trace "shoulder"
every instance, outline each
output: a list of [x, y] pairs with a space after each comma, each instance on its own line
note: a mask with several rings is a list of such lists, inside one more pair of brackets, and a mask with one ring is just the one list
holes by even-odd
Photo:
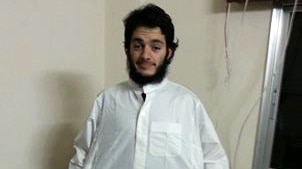
[[187, 87], [185, 87], [185, 86], [178, 83], [172, 81], [168, 81], [166, 88], [170, 93], [174, 93], [174, 94], [183, 96], [190, 97], [195, 100], [199, 100], [197, 96], [192, 90]]
[[164, 94], [165, 90], [167, 93], [163, 95], [166, 96], [170, 96], [169, 99], [170, 103], [176, 103], [177, 106], [183, 106], [192, 112], [193, 114], [203, 116], [206, 114], [206, 110], [202, 102], [196, 94], [190, 89], [181, 84], [170, 81], [167, 84], [166, 88], [163, 92]]
[[203, 107], [203, 105], [199, 98], [192, 90], [185, 86], [178, 83], [172, 82], [173, 81], [168, 81], [167, 85], [165, 87], [162, 91], [161, 94], [162, 92], [163, 97], [169, 97], [171, 101], [172, 100], [175, 101], [180, 104], [185, 104], [189, 106], [189, 105], [195, 107]]

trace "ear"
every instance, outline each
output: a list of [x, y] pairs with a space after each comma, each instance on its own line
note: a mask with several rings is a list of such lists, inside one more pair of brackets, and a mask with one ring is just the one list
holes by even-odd
[[125, 48], [124, 47], [124, 51], [127, 56], [129, 55], [129, 49]]
[[167, 55], [167, 59], [170, 60], [172, 56], [172, 49], [170, 48], [168, 48], [167, 53], [168, 51]]

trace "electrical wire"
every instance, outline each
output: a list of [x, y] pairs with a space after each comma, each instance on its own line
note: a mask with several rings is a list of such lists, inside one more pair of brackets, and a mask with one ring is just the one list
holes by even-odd
[[246, 124], [247, 124], [248, 119], [249, 119], [253, 112], [253, 111], [261, 100], [261, 99], [263, 95], [264, 91], [263, 91], [257, 99], [248, 113], [246, 117], [245, 117], [241, 126], [240, 129], [236, 143], [236, 145], [233, 157], [232, 158], [232, 164], [235, 166], [231, 167], [235, 169], [236, 160], [239, 148], [239, 147], [241, 140], [243, 132], [244, 129]]
[[294, 20], [298, 5], [298, 0], [295, 0], [293, 8], [292, 15], [290, 20], [288, 29], [287, 33], [284, 47], [282, 51], [283, 56], [285, 56], [286, 51], [288, 46], [289, 41], [292, 29]]
[[[261, 100], [263, 96], [266, 91], [266, 89], [264, 89], [258, 98], [255, 102], [247, 115], [244, 120], [241, 126], [240, 130], [236, 144], [235, 150], [234, 154], [232, 158], [232, 162], [231, 162], [234, 166], [236, 163], [236, 159], [238, 152], [240, 143], [244, 128], [248, 120], [252, 114], [252, 113], [256, 106]], [[291, 18], [289, 23], [289, 27], [287, 33], [285, 43], [283, 47], [282, 54], [284, 56], [287, 49], [291, 33], [295, 16], [295, 14], [297, 10], [298, 4], [298, 0], [295, 0], [294, 6], [293, 9]], [[249, 0], [246, 0], [245, 3], [244, 11], [243, 12], [245, 13], [248, 3]], [[243, 14], [241, 22], [242, 25], [243, 23], [244, 14]]]
[[229, 49], [228, 40], [229, 42], [228, 36], [229, 32], [228, 27], [229, 16], [231, 8], [231, 4], [232, 3], [228, 2], [226, 4], [226, 11], [224, 27], [224, 40], [225, 55], [226, 69], [227, 73], [226, 82], [230, 82], [229, 81], [231, 77], [231, 67], [229, 53]]
[[[230, 82], [229, 81], [231, 77], [231, 72], [232, 72], [230, 60], [229, 45], [228, 43], [229, 41], [228, 37], [229, 31], [228, 25], [229, 21], [229, 17], [231, 9], [231, 2], [227, 2], [226, 5], [226, 13], [225, 17], [224, 32], [225, 51], [225, 57], [226, 67], [227, 73], [226, 82]], [[245, 3], [243, 13], [241, 19], [241, 25], [243, 25], [246, 11], [247, 9], [248, 3], [249, 5], [249, 0], [245, 0]]]
[[[230, 82], [229, 81], [231, 77], [231, 72], [232, 72], [230, 60], [229, 47], [228, 41], [229, 42], [228, 36], [229, 32], [228, 28], [229, 18], [229, 17], [231, 9], [231, 2], [227, 2], [226, 7], [225, 23], [224, 26], [224, 32], [225, 50], [225, 57], [226, 67], [227, 73], [226, 82]], [[245, 3], [242, 16], [241, 19], [241, 27], [244, 23], [245, 13], [246, 13], [247, 7], [249, 3], [249, 0], [245, 0]]]
[[245, 3], [242, 16], [241, 19], [241, 25], [243, 25], [246, 11], [247, 9], [248, 3], [249, 5], [249, 0], [245, 0]]

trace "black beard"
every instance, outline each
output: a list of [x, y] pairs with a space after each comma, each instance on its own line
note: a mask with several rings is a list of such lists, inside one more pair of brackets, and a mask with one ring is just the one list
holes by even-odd
[[163, 62], [157, 69], [154, 75], [149, 76], [145, 76], [138, 72], [137, 72], [136, 68], [134, 64], [131, 60], [129, 56], [127, 58], [127, 65], [129, 77], [140, 86], [143, 86], [147, 84], [153, 84], [160, 83], [166, 76], [168, 69], [169, 62], [166, 56]]

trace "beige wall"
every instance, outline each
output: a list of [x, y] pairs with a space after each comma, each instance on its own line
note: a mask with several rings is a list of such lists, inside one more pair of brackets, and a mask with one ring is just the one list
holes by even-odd
[[104, 11], [104, 2], [100, 0], [90, 0], [86, 1], [80, 0], [0, 0], [0, 7], [0, 112], [1, 116], [0, 121], [0, 156], [1, 168], [6, 169], [66, 169], [72, 153], [72, 142], [97, 93], [104, 87], [104, 59], [103, 55], [104, 49], [104, 24], [105, 20]]
[[[121, 1], [115, 0], [47, 0], [43, 1], [35, 0], [0, 0], [0, 93], [1, 97], [0, 106], [0, 131], [2, 135], [0, 142], [0, 154], [1, 168], [18, 169], [65, 169], [72, 154], [72, 142], [90, 108], [92, 101], [100, 90], [117, 82], [127, 79], [125, 60], [123, 49], [123, 29], [122, 20], [129, 11], [138, 6], [144, 1], [134, 0]], [[233, 5], [229, 23], [230, 58], [232, 73], [229, 82], [225, 80], [227, 76], [225, 62], [223, 32], [225, 9], [224, 2], [220, 0], [205, 0], [177, 1], [173, 0], [159, 1], [146, 1], [153, 2], [160, 5], [170, 13], [174, 20], [176, 28], [176, 35], [180, 42], [180, 46], [176, 53], [175, 59], [170, 70], [169, 78], [190, 88], [198, 95], [205, 105], [232, 162], [233, 169], [250, 169], [252, 160], [260, 93], [267, 43], [270, 13], [270, 4], [250, 4], [243, 24], [240, 23], [242, 12], [242, 6]]]
[[126, 1], [108, 0], [106, 6], [106, 29], [106, 75], [105, 86], [109, 86], [117, 82], [127, 79], [125, 60], [122, 43], [123, 41], [123, 29], [122, 20], [129, 11], [143, 3], [153, 2], [161, 6], [173, 17], [176, 28], [176, 36], [180, 41], [180, 45], [176, 53], [169, 75], [170, 79], [180, 83], [190, 88], [198, 95], [205, 105], [211, 118], [215, 125], [219, 135], [228, 154], [232, 165], [232, 169], [250, 169], [252, 164], [253, 152], [257, 122], [263, 75], [266, 55], [271, 9], [271, 3], [250, 3], [242, 24], [241, 21], [243, 5], [232, 4], [231, 12], [229, 20], [229, 49], [232, 74], [228, 81], [227, 76], [224, 48], [224, 35], [225, 3], [220, 0], [203, 0], [180, 1], [168, 0], [164, 1], [158, 0], [149, 0], [145, 1], [131, 0]]

